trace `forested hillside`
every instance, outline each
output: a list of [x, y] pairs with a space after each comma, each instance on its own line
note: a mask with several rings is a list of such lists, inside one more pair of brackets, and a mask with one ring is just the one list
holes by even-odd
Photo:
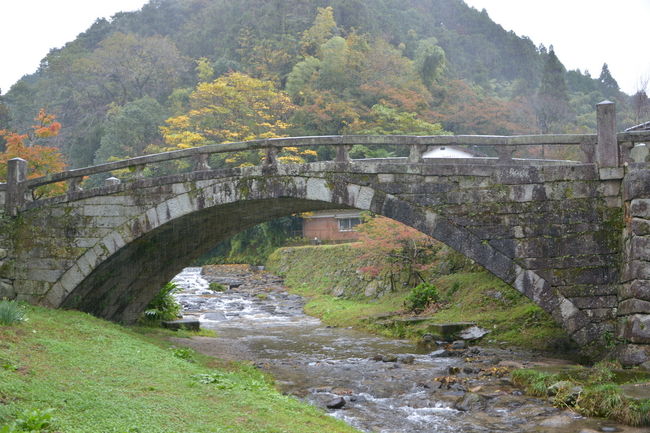
[[[553, 51], [507, 31], [490, 20], [486, 12], [473, 9], [460, 0], [151, 0], [141, 11], [117, 14], [110, 21], [101, 19], [63, 48], [51, 50], [35, 73], [24, 77], [0, 98], [0, 129], [27, 132], [42, 107], [63, 125], [58, 135], [34, 140], [61, 148], [71, 168], [170, 149], [263, 137], [351, 133], [372, 134], [430, 134], [453, 133], [497, 134], [592, 131], [595, 127], [594, 104], [606, 98], [617, 101], [621, 128], [648, 119], [648, 97], [643, 91], [631, 97], [622, 93], [605, 65], [598, 79], [579, 71], [566, 71]], [[225, 166], [255, 163], [255, 154], [220, 160]], [[311, 154], [288, 151], [282, 156], [289, 162], [309, 159]], [[356, 155], [370, 155], [378, 150], [356, 148]]]

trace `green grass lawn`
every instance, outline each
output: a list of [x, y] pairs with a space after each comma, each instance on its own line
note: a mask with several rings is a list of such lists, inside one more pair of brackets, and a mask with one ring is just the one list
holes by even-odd
[[277, 392], [269, 379], [253, 367], [242, 364], [216, 369], [217, 361], [192, 352], [182, 351], [173, 351], [165, 341], [165, 333], [126, 328], [77, 312], [26, 307], [28, 321], [10, 326], [0, 326], [0, 425], [11, 423], [25, 411], [51, 409], [54, 419], [52, 431], [69, 433], [82, 432], [117, 432], [122, 433], [193, 432], [288, 432], [352, 432], [356, 430], [328, 416], [322, 411]]

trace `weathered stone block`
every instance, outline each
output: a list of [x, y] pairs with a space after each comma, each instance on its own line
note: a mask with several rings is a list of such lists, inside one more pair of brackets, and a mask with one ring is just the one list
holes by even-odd
[[25, 273], [21, 273], [24, 278], [31, 280], [51, 282], [51, 283], [55, 282], [60, 278], [63, 273], [63, 269], [42, 269], [28, 268]]
[[598, 190], [601, 195], [605, 197], [619, 197], [621, 190], [621, 182], [617, 180], [604, 180], [598, 183]]
[[619, 338], [625, 341], [638, 344], [650, 344], [650, 314], [635, 314], [620, 318], [618, 333]]
[[631, 201], [629, 211], [631, 216], [634, 217], [650, 218], [650, 199], [644, 199], [638, 198]]
[[122, 224], [128, 220], [128, 218], [123, 216], [100, 216], [92, 218], [92, 226], [102, 228], [114, 228]]
[[632, 298], [640, 299], [641, 300], [650, 301], [650, 281], [646, 280], [636, 280], [629, 284], [622, 285], [619, 292], [619, 299], [624, 300]]
[[627, 174], [623, 182], [623, 196], [625, 200], [631, 200], [639, 198], [646, 198], [650, 197], [650, 170], [636, 170]]
[[9, 299], [14, 299], [16, 296], [16, 292], [12, 280], [0, 278], [0, 299], [6, 298]]
[[572, 285], [570, 286], [562, 286], [556, 287], [559, 292], [568, 298], [583, 297], [617, 296], [618, 291], [618, 285]]
[[616, 352], [616, 356], [619, 361], [625, 367], [629, 367], [638, 365], [650, 360], [650, 345], [624, 344], [617, 347]]
[[75, 264], [63, 275], [59, 282], [64, 289], [68, 293], [72, 292], [75, 288], [83, 279], [85, 275], [81, 271], [78, 265]]
[[585, 346], [601, 340], [604, 335], [608, 334], [613, 335], [615, 331], [615, 326], [611, 323], [601, 321], [596, 323], [592, 322], [570, 335], [580, 346]]
[[597, 180], [599, 177], [597, 169], [592, 166], [584, 166], [546, 166], [541, 168], [543, 175], [543, 181], [547, 182], [565, 180], [574, 180], [578, 179], [583, 180]]
[[638, 260], [643, 260], [650, 261], [650, 237], [642, 237], [636, 236], [631, 239], [631, 258]]
[[638, 218], [633, 218], [631, 224], [631, 230], [633, 234], [639, 236], [643, 236], [650, 235], [650, 220]]
[[646, 280], [650, 280], [650, 262], [636, 260], [632, 260], [626, 263], [625, 262], [622, 278], [622, 282], [626, 282], [631, 281], [635, 279]]
[[604, 168], [599, 168], [599, 176], [601, 180], [619, 179], [623, 179], [625, 174], [625, 169], [622, 167], [608, 167]]
[[43, 295], [49, 291], [52, 285], [51, 283], [45, 281], [25, 280], [14, 280], [14, 287], [17, 292], [27, 294], [39, 296]]
[[109, 254], [109, 255], [114, 253], [125, 245], [126, 245], [126, 241], [123, 238], [119, 233], [114, 231], [102, 239], [102, 243], [106, 248]]
[[571, 300], [577, 308], [584, 309], [594, 309], [611, 308], [616, 307], [618, 302], [616, 296], [597, 296], [595, 297], [581, 297], [571, 298]]
[[96, 204], [98, 205], [86, 205], [82, 207], [83, 215], [88, 216], [124, 216], [126, 213], [124, 207], [120, 205], [106, 204], [102, 205]]
[[168, 207], [171, 219], [174, 219], [187, 214], [195, 210], [193, 206], [192, 202], [188, 194], [182, 194], [168, 201]]
[[46, 295], [43, 300], [43, 305], [52, 308], [59, 308], [67, 295], [66, 291], [60, 283], [55, 283]]
[[619, 209], [622, 207], [623, 203], [622, 198], [617, 196], [609, 196], [604, 198], [605, 206], [608, 208], [615, 209]]
[[628, 299], [621, 302], [618, 307], [618, 316], [624, 316], [637, 313], [650, 314], [650, 301], [646, 301], [637, 299]]
[[617, 309], [615, 308], [596, 308], [598, 309], [584, 310], [584, 312], [591, 322], [597, 323], [605, 321], [611, 321], [616, 319]]

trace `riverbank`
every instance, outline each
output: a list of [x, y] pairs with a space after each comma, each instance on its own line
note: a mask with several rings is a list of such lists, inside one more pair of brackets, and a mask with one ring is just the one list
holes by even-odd
[[278, 392], [270, 378], [248, 364], [218, 361], [184, 348], [173, 348], [167, 339], [174, 333], [144, 328], [127, 328], [78, 312], [25, 307], [28, 321], [10, 326], [0, 326], [0, 431], [20, 432], [24, 429], [10, 429], [17, 418], [30, 419], [31, 425], [42, 426], [31, 430], [73, 433], [146, 433], [203, 432], [236, 433], [331, 432], [350, 433], [358, 431], [313, 407]]
[[[322, 319], [325, 323], [336, 326], [350, 326], [394, 337], [419, 339], [436, 327], [432, 324], [451, 322], [473, 322], [491, 332], [479, 344], [488, 346], [530, 349], [568, 359], [579, 360], [577, 348], [547, 314], [515, 290], [486, 272], [470, 267], [449, 274], [431, 273], [428, 282], [438, 288], [441, 300], [435, 307], [419, 315], [406, 312], [403, 305], [410, 291], [405, 290], [386, 293], [381, 296], [370, 296], [362, 288], [376, 284], [354, 272], [356, 252], [353, 245], [338, 245], [325, 247], [297, 247], [278, 249], [269, 260], [269, 269], [284, 276], [291, 292], [309, 298], [305, 308], [306, 312]], [[548, 398], [556, 407], [569, 408], [585, 416], [598, 416], [637, 426], [650, 426], [650, 374], [639, 371], [639, 375], [619, 373], [620, 365], [610, 364], [598, 364], [592, 369], [579, 367], [550, 371], [536, 367], [526, 370], [514, 371], [515, 382], [532, 395]], [[341, 291], [339, 287], [347, 285], [351, 281], [356, 290]]]
[[[209, 283], [197, 284], [200, 268], [186, 269], [177, 282], [191, 288], [177, 295], [191, 317], [200, 317], [205, 326], [217, 331], [220, 337], [215, 340], [197, 338], [175, 342], [189, 345], [198, 351], [221, 358], [250, 360], [276, 378], [281, 389], [323, 408], [332, 401], [341, 402], [342, 408], [330, 409], [330, 413], [364, 430], [415, 433], [435, 431], [445, 433], [460, 431], [469, 433], [491, 431], [554, 433], [561, 431], [588, 433], [611, 431], [642, 433], [648, 429], [629, 427], [602, 419], [581, 417], [575, 410], [587, 415], [588, 405], [568, 409], [569, 403], [565, 400], [567, 383], [555, 384], [564, 376], [561, 372], [579, 373], [572, 376], [603, 377], [604, 369], [591, 370], [561, 359], [543, 357], [531, 351], [495, 348], [464, 344], [420, 345], [413, 342], [377, 337], [345, 327], [329, 327], [302, 313], [302, 300], [298, 297], [287, 293], [276, 276], [241, 266], [205, 266], [201, 275], [211, 281], [230, 285], [232, 289], [214, 293], [207, 290]], [[510, 373], [522, 368], [556, 372], [543, 377], [550, 383], [534, 384], [542, 391], [537, 398], [526, 396], [511, 382]], [[632, 424], [642, 424], [642, 418], [628, 419]], [[586, 396], [594, 397], [592, 390], [585, 386]], [[525, 386], [520, 375], [516, 375], [518, 384]], [[635, 413], [640, 414], [644, 406], [639, 405]], [[550, 395], [546, 388], [558, 390]]]
[[404, 303], [409, 293], [409, 289], [385, 290], [379, 280], [367, 277], [358, 271], [360, 251], [351, 244], [337, 245], [289, 247], [277, 249], [271, 256], [267, 264], [270, 271], [285, 278], [285, 283], [290, 292], [307, 298], [305, 311], [332, 326], [349, 326], [392, 337], [418, 339], [431, 331], [431, 324], [454, 322], [473, 322], [491, 332], [480, 343], [502, 347], [513, 347], [561, 353], [566, 357], [577, 349], [566, 334], [552, 319], [548, 314], [514, 289], [481, 268], [461, 261], [452, 253], [445, 253], [434, 271], [427, 273], [428, 282], [436, 287], [440, 295], [440, 301], [435, 308], [418, 315], [405, 311]]

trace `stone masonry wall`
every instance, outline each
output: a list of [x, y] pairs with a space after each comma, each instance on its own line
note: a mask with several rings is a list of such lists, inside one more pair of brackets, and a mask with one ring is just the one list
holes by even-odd
[[619, 348], [619, 358], [625, 365], [635, 365], [647, 362], [650, 367], [650, 262], [650, 215], [650, 170], [644, 169], [630, 170], [624, 180], [625, 218], [626, 223], [624, 233], [625, 261], [621, 280], [622, 284], [619, 294], [618, 315], [618, 338], [623, 342]]
[[12, 268], [11, 257], [11, 247], [8, 227], [9, 221], [5, 219], [4, 214], [5, 191], [0, 191], [0, 299], [6, 298], [11, 299], [15, 298], [16, 294], [13, 287], [13, 280], [11, 272]]

